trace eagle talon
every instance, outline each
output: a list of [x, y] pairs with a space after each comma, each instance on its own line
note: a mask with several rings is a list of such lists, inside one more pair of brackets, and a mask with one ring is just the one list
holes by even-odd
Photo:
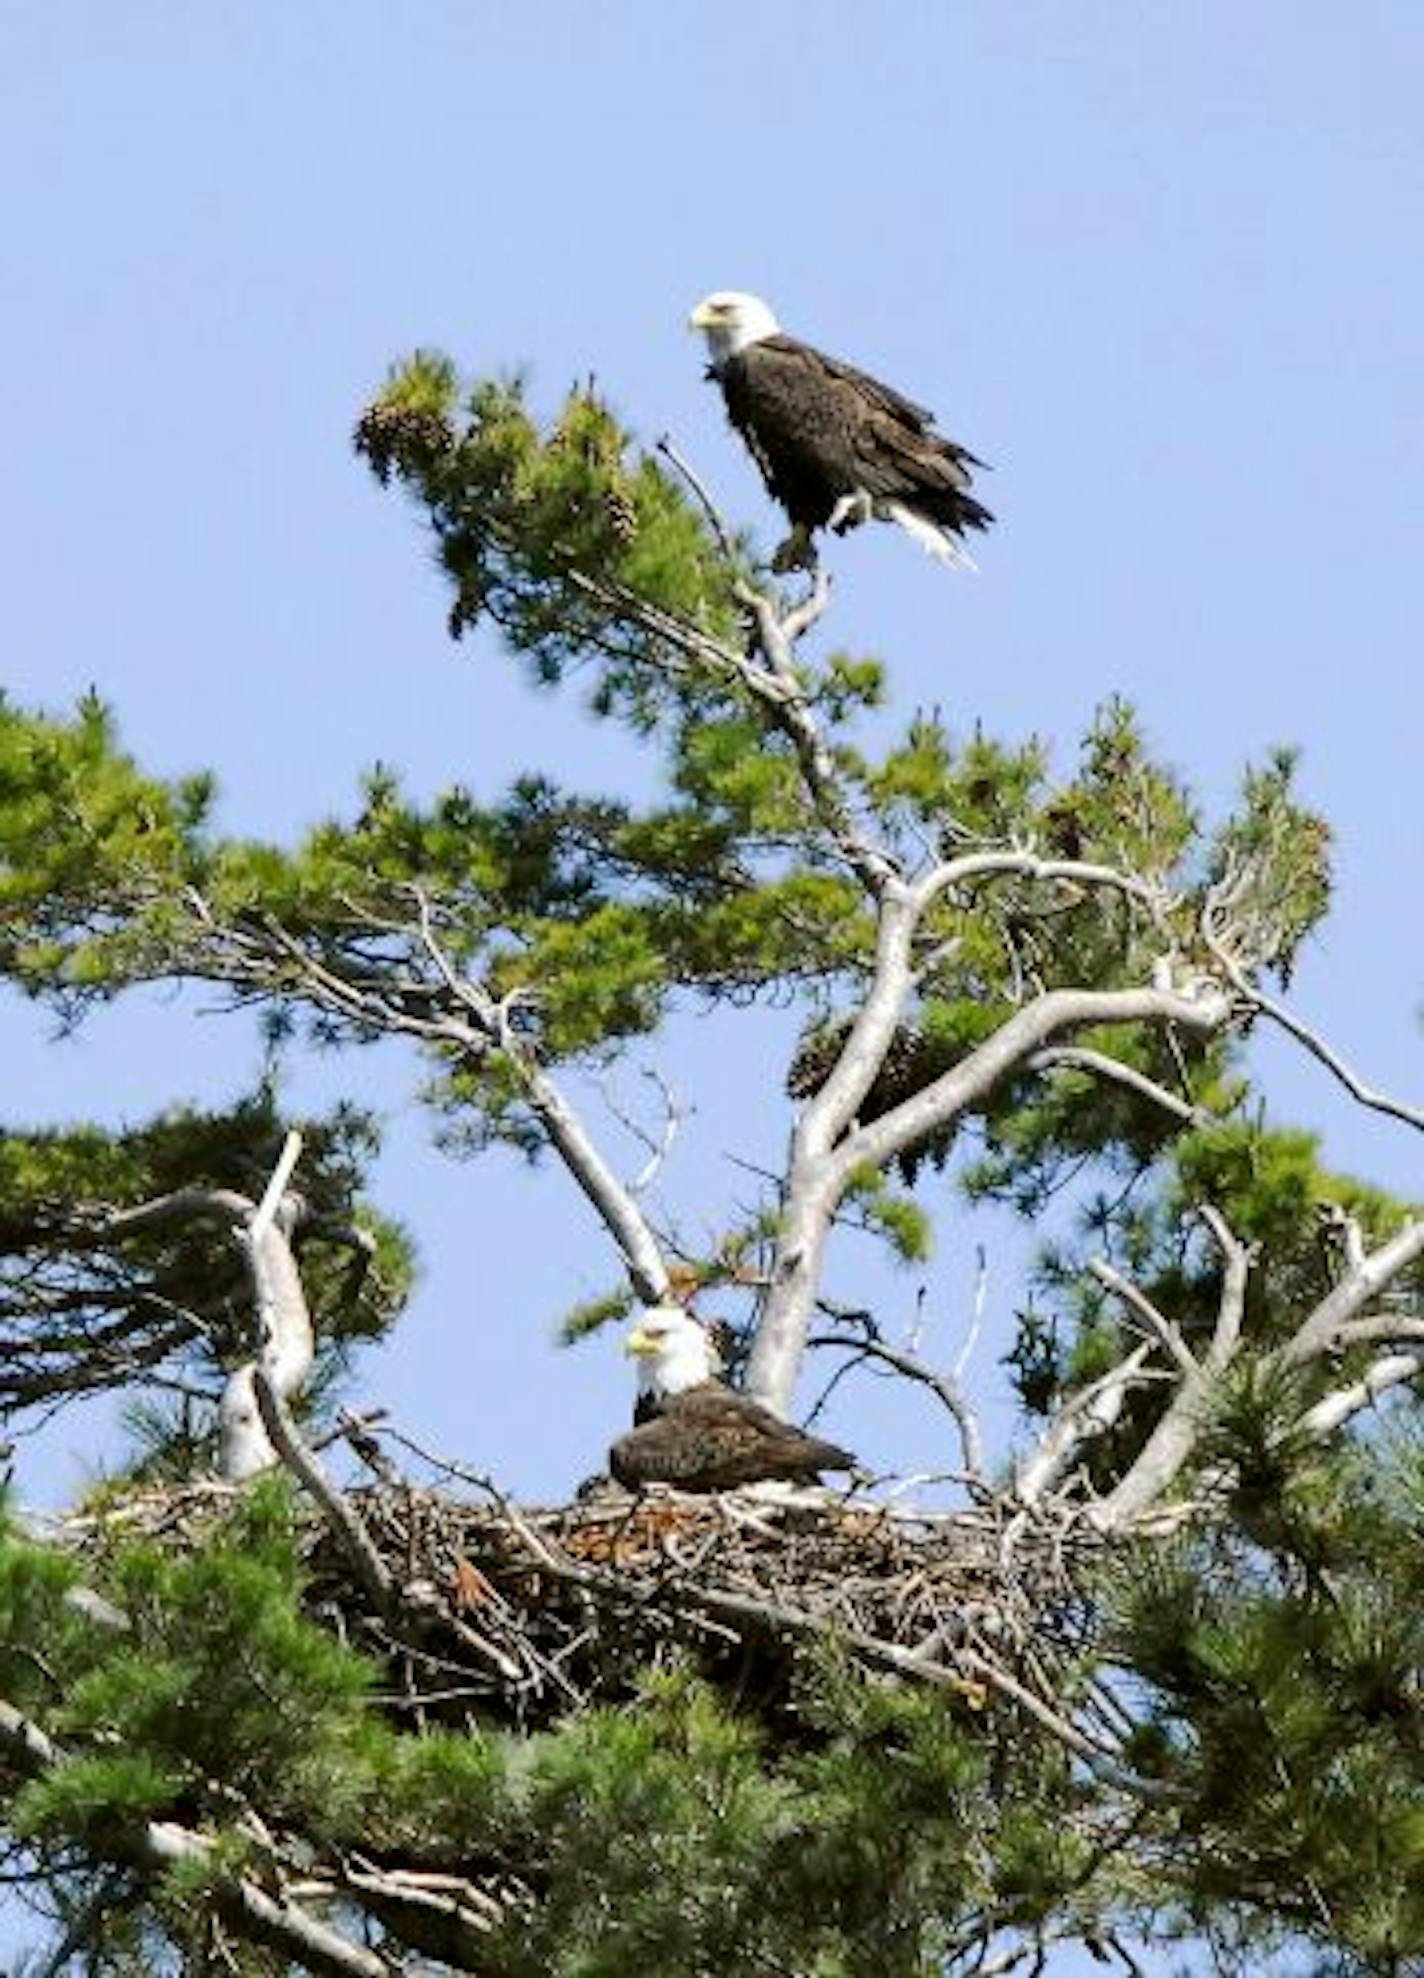
[[783, 575], [799, 569], [810, 571], [816, 569], [818, 557], [810, 530], [798, 523], [787, 538], [775, 551], [770, 566], [774, 574]]

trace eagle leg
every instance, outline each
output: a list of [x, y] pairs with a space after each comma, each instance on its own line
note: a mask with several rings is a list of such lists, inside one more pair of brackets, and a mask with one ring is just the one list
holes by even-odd
[[839, 497], [827, 521], [827, 526], [838, 535], [844, 535], [850, 530], [873, 519], [874, 510], [871, 496], [863, 489], [858, 489]]
[[799, 569], [814, 569], [818, 560], [810, 529], [805, 524], [796, 523], [787, 539], [776, 549], [771, 562], [771, 570], [777, 574], [784, 574]]

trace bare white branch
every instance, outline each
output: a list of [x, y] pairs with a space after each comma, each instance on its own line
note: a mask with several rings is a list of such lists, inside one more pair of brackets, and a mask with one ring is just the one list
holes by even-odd
[[[1103, 888], [1121, 893], [1141, 906], [1155, 925], [1170, 939], [1165, 923], [1168, 902], [1161, 888], [1118, 868], [1091, 862], [1044, 858], [1021, 848], [977, 852], [935, 865], [916, 879], [917, 904], [921, 912], [946, 892], [980, 878], [1021, 877], [1039, 882]], [[1171, 982], [1160, 985], [1170, 992]]]
[[969, 1326], [962, 1346], [953, 1364], [952, 1372], [956, 1380], [962, 1379], [979, 1340], [987, 1300], [989, 1280], [987, 1253], [982, 1243], [976, 1250], [976, 1282]]
[[976, 1415], [956, 1377], [952, 1373], [937, 1371], [915, 1354], [884, 1341], [870, 1329], [868, 1320], [859, 1336], [820, 1334], [808, 1340], [808, 1345], [837, 1348], [851, 1354], [854, 1360], [871, 1359], [927, 1388], [942, 1402], [954, 1421], [959, 1438], [964, 1472], [972, 1479], [981, 1480], [985, 1474], [982, 1435]]
[[1144, 987], [1118, 990], [1052, 990], [1040, 995], [1006, 1020], [982, 1045], [922, 1090], [846, 1138], [837, 1149], [837, 1160], [846, 1173], [865, 1162], [877, 1167], [945, 1125], [989, 1093], [1002, 1078], [1059, 1035], [1092, 1025], [1135, 1022], [1172, 1023], [1202, 1034], [1222, 1028], [1231, 1013], [1225, 996], [1212, 992], [1194, 996]]
[[1325, 1204], [1323, 1212], [1326, 1222], [1340, 1237], [1347, 1265], [1353, 1271], [1365, 1265], [1367, 1252], [1363, 1231], [1357, 1218], [1348, 1212], [1340, 1203]]
[[1084, 1444], [1112, 1427], [1119, 1417], [1128, 1391], [1154, 1377], [1142, 1371], [1152, 1351], [1151, 1342], [1143, 1342], [1107, 1373], [1070, 1396], [1053, 1417], [1032, 1451], [1015, 1464], [1014, 1496], [1027, 1507], [1036, 1504], [1065, 1475]]
[[1342, 1328], [1358, 1318], [1368, 1305], [1424, 1252], [1424, 1216], [1406, 1223], [1393, 1237], [1359, 1261], [1303, 1321], [1280, 1355], [1285, 1365], [1299, 1365], [1332, 1346]]
[[1121, 1530], [1146, 1514], [1181, 1471], [1196, 1444], [1204, 1411], [1217, 1379], [1233, 1358], [1240, 1340], [1248, 1278], [1254, 1254], [1251, 1248], [1240, 1243], [1220, 1213], [1209, 1205], [1199, 1211], [1223, 1256], [1223, 1278], [1213, 1336], [1195, 1374], [1184, 1374], [1173, 1399], [1127, 1473], [1092, 1512], [1094, 1523], [1103, 1531]]
[[416, 888], [422, 943], [450, 993], [468, 1010], [482, 1039], [502, 1052], [521, 1083], [525, 1098], [575, 1181], [617, 1242], [640, 1298], [656, 1304], [667, 1293], [667, 1271], [656, 1236], [629, 1189], [615, 1175], [565, 1094], [519, 1039], [512, 1025], [513, 998], [497, 1002], [479, 986], [459, 976], [436, 933], [429, 902]]
[[[881, 1169], [898, 1154], [923, 1141], [984, 1099], [1003, 1078], [1061, 1035], [1089, 1025], [1134, 1022], [1174, 1024], [1196, 1032], [1214, 1032], [1230, 1018], [1228, 997], [1206, 985], [1189, 994], [1153, 987], [1105, 991], [1055, 990], [1043, 993], [1005, 1020], [983, 1044], [927, 1086], [862, 1127], [850, 1123], [893, 1038], [909, 985], [909, 952], [922, 890], [894, 882], [881, 895], [875, 977], [831, 1073], [802, 1114], [793, 1135], [786, 1199], [769, 1291], [749, 1361], [747, 1389], [773, 1409], [788, 1413], [832, 1220], [858, 1169]], [[962, 872], [982, 862], [971, 856], [954, 864]]]
[[1362, 1105], [1424, 1132], [1424, 1108], [1406, 1102], [1365, 1082], [1316, 1030], [1253, 982], [1215, 933], [1208, 918], [1203, 930], [1208, 946], [1238, 996], [1293, 1037], [1313, 1057]]
[[1335, 1431], [1354, 1415], [1375, 1404], [1382, 1395], [1394, 1388], [1424, 1376], [1424, 1349], [1381, 1356], [1373, 1362], [1360, 1379], [1323, 1397], [1300, 1417], [1299, 1428], [1322, 1439]]
[[1090, 1072], [1100, 1078], [1118, 1084], [1155, 1104], [1185, 1124], [1203, 1124], [1212, 1117], [1210, 1113], [1182, 1098], [1135, 1068], [1096, 1050], [1074, 1046], [1054, 1046], [1038, 1052], [1028, 1061], [1028, 1069], [1048, 1071], [1060, 1069]]
[[1346, 1348], [1356, 1345], [1424, 1339], [1424, 1319], [1402, 1314], [1381, 1313], [1345, 1323], [1337, 1329], [1334, 1342], [1337, 1347]]
[[1190, 1378], [1199, 1374], [1200, 1370], [1178, 1327], [1159, 1310], [1139, 1287], [1120, 1273], [1102, 1257], [1089, 1259], [1087, 1269], [1097, 1282], [1121, 1303], [1153, 1340], [1164, 1348], [1181, 1373]]
[[670, 1156], [684, 1121], [685, 1113], [672, 1086], [655, 1067], [646, 1066], [641, 1069], [641, 1077], [657, 1089], [663, 1113], [662, 1127], [656, 1137], [620, 1102], [612, 1076], [602, 1076], [597, 1082], [599, 1091], [611, 1115], [648, 1153], [646, 1162], [625, 1184], [630, 1195], [637, 1197], [647, 1192]]
[[308, 1379], [315, 1356], [315, 1339], [303, 1284], [281, 1212], [286, 1190], [302, 1149], [301, 1135], [290, 1131], [258, 1208], [241, 1219], [235, 1233], [246, 1257], [254, 1295], [257, 1355], [230, 1375], [220, 1404], [220, 1466], [223, 1477], [238, 1482], [274, 1467], [279, 1457], [264, 1422], [255, 1382], [259, 1366], [282, 1401], [289, 1400]]

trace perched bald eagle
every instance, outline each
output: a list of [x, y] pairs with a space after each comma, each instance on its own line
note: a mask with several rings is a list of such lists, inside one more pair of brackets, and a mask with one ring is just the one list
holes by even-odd
[[965, 530], [983, 530], [994, 518], [970, 493], [971, 467], [984, 465], [967, 450], [933, 432], [933, 415], [876, 379], [781, 332], [770, 307], [756, 296], [726, 290], [708, 296], [691, 312], [690, 325], [706, 334], [710, 357], [709, 375], [720, 384], [731, 423], [744, 439], [773, 498], [785, 509], [793, 531], [774, 556], [773, 569], [786, 570], [814, 564], [813, 531], [828, 526], [839, 534], [871, 518], [894, 521], [940, 561], [974, 568], [960, 540]]
[[855, 1458], [837, 1446], [802, 1433], [759, 1404], [715, 1379], [713, 1350], [704, 1327], [678, 1306], [658, 1306], [647, 1311], [626, 1341], [626, 1350], [639, 1358], [638, 1426], [613, 1444], [608, 1457], [611, 1474], [621, 1485], [634, 1490], [659, 1481], [690, 1492], [711, 1492], [765, 1480], [816, 1482], [823, 1471], [854, 1470]]

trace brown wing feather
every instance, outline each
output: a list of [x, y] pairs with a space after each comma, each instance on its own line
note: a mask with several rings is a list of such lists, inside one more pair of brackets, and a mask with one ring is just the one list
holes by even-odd
[[769, 1479], [814, 1481], [822, 1471], [854, 1468], [854, 1459], [843, 1449], [806, 1435], [759, 1404], [713, 1381], [666, 1399], [660, 1413], [615, 1442], [610, 1452], [610, 1472], [630, 1489], [661, 1481], [692, 1491], [718, 1490]]

